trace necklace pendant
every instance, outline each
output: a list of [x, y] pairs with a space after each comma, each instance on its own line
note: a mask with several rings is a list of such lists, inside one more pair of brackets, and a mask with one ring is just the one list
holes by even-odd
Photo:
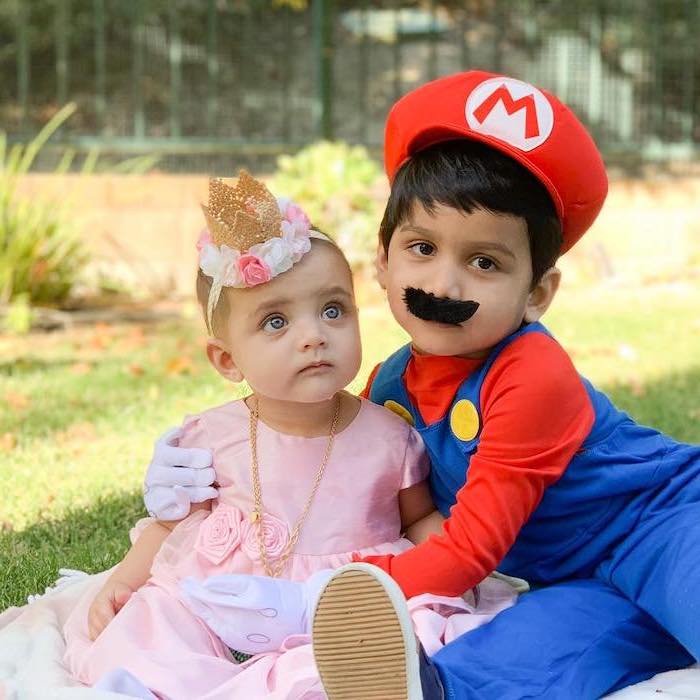
[[254, 510], [249, 514], [249, 519], [251, 523], [255, 523], [260, 519], [260, 515], [259, 511], [255, 510]]

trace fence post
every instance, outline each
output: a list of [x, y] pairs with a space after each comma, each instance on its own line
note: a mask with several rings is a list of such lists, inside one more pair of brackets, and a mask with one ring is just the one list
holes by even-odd
[[316, 114], [317, 133], [320, 138], [329, 140], [333, 138], [333, 99], [332, 92], [333, 70], [333, 0], [313, 0], [312, 11], [312, 21], [314, 41], [314, 55], [316, 90]]
[[30, 72], [29, 25], [30, 19], [29, 14], [30, 10], [29, 5], [22, 0], [17, 0], [16, 4], [17, 18], [17, 71], [18, 101], [20, 109], [20, 134], [31, 130], [29, 126], [29, 106]]

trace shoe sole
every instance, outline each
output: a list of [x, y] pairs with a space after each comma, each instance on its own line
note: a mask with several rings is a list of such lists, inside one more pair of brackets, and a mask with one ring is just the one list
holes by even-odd
[[313, 621], [313, 650], [316, 663], [328, 700], [422, 700], [419, 670], [417, 644], [403, 594], [393, 579], [376, 567], [359, 563], [348, 565], [338, 570], [321, 593]]

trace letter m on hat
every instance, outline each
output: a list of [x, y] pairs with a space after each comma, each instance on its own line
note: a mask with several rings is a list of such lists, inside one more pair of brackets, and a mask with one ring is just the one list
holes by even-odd
[[489, 79], [476, 86], [468, 96], [465, 107], [465, 116], [470, 128], [475, 132], [497, 138], [523, 151], [529, 151], [544, 143], [552, 131], [554, 118], [552, 107], [543, 93], [528, 83], [504, 77]]

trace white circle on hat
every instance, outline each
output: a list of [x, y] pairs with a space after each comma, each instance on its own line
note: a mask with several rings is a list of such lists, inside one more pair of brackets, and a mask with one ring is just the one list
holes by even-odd
[[497, 138], [523, 151], [530, 151], [544, 143], [552, 132], [554, 121], [554, 114], [550, 102], [540, 90], [525, 82], [506, 77], [490, 78], [476, 86], [468, 96], [465, 107], [465, 114], [468, 125], [475, 132]]

